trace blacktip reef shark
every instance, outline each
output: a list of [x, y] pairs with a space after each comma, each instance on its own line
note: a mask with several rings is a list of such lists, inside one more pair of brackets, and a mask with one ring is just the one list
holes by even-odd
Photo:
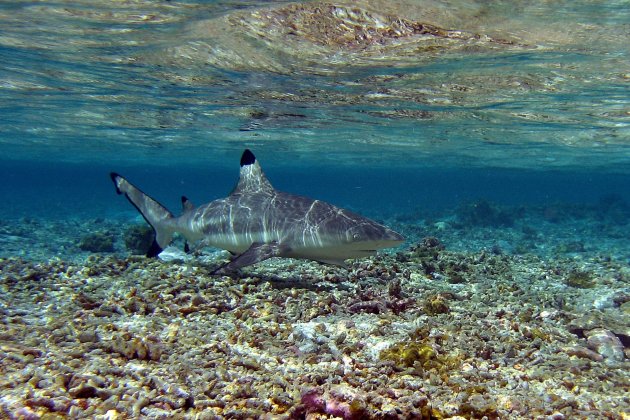
[[305, 259], [336, 265], [345, 266], [344, 260], [374, 255], [378, 249], [396, 246], [405, 240], [400, 234], [376, 222], [352, 212], [321, 201], [277, 191], [267, 179], [253, 153], [248, 149], [243, 152], [240, 163], [240, 180], [229, 196], [195, 208], [186, 197], [182, 197], [183, 213], [177, 218], [162, 205], [115, 172], [110, 174], [119, 195], [123, 193], [155, 231], [155, 240], [147, 255], [151, 257], [156, 256], [172, 242], [174, 233], [179, 233], [197, 249], [208, 246], [227, 250], [236, 256], [216, 272], [224, 272], [254, 264], [272, 257], [283, 257]]

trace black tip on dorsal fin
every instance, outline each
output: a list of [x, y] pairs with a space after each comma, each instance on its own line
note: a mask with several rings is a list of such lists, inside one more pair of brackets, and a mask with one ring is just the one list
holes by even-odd
[[184, 211], [187, 211], [193, 209], [194, 207], [193, 203], [185, 196], [181, 196], [182, 207]]
[[248, 149], [246, 149], [243, 153], [240, 162], [240, 166], [242, 167], [244, 166], [253, 164], [256, 160], [256, 159], [253, 153]]

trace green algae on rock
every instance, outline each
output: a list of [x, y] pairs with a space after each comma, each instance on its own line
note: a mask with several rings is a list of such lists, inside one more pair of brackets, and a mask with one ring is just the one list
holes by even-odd
[[383, 350], [378, 354], [381, 361], [392, 361], [397, 369], [414, 368], [421, 372], [433, 370], [438, 373], [448, 373], [449, 370], [457, 368], [461, 361], [461, 356], [452, 356], [439, 354], [433, 347], [428, 339], [422, 340], [410, 340], [398, 342]]
[[387, 349], [381, 351], [380, 356], [381, 360], [389, 360], [394, 362], [398, 367], [413, 367], [417, 362], [423, 368], [442, 365], [437, 359], [435, 350], [429, 345], [419, 342], [401, 342], [393, 345]]
[[444, 314], [449, 312], [449, 307], [447, 301], [448, 301], [447, 296], [443, 293], [428, 296], [425, 300], [423, 309], [428, 315], [433, 316], [440, 314]]

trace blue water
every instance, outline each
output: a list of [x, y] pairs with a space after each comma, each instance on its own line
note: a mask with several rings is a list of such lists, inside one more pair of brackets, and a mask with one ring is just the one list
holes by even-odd
[[[630, 264], [630, 11], [628, 0], [355, 0], [343, 2], [236, 0], [0, 0], [0, 387], [0, 418], [176, 417], [246, 418], [365, 417], [373, 409], [375, 418], [628, 418], [628, 325]], [[226, 196], [237, 182], [241, 153], [251, 148], [275, 189], [327, 201], [375, 219], [405, 236], [407, 242], [344, 268], [277, 257], [218, 275], [229, 254], [208, 248], [187, 254], [169, 248], [159, 262], [141, 257], [152, 238], [139, 237], [144, 220], [125, 198], [117, 194], [109, 174], [116, 171], [178, 215], [183, 194], [198, 205]], [[288, 246], [257, 247], [258, 255]], [[173, 246], [185, 249], [182, 237]]]
[[[284, 34], [293, 17], [266, 21], [255, 10], [281, 10], [285, 3], [253, 1], [67, 4], [51, 2], [3, 2], [0, 6], [0, 176], [0, 218], [14, 220], [24, 217], [46, 220], [134, 219], [134, 209], [115, 194], [107, 173], [117, 170], [177, 213], [181, 193], [200, 204], [228, 194], [237, 179], [239, 157], [245, 147], [254, 151], [277, 189], [323, 199], [380, 219], [418, 219], [435, 213], [444, 218], [469, 201], [484, 199], [500, 205], [533, 207], [564, 203], [589, 206], [612, 194], [630, 202], [630, 113], [627, 30], [630, 21], [625, 2], [556, 2], [549, 4], [460, 2], [434, 8], [429, 16], [420, 1], [356, 3], [382, 20], [395, 14], [463, 33], [464, 41], [416, 37], [375, 39], [372, 43], [343, 43], [343, 36], [320, 43], [323, 33], [335, 33], [339, 24], [319, 33], [317, 27], [298, 28], [295, 34]], [[369, 17], [355, 26], [373, 24]]]
[[[532, 171], [479, 168], [418, 168], [410, 167], [370, 170], [359, 167], [311, 167], [278, 162], [277, 158], [261, 153], [258, 157], [268, 177], [277, 189], [318, 198], [377, 217], [385, 218], [411, 214], [428, 215], [448, 212], [463, 203], [483, 199], [500, 205], [515, 206], [541, 206], [562, 203], [581, 205], [592, 205], [613, 194], [630, 204], [630, 177], [626, 174], [561, 171]], [[179, 213], [180, 195], [185, 195], [198, 205], [228, 195], [238, 179], [239, 155], [234, 153], [232, 167], [166, 167], [147, 164], [132, 166], [127, 165], [70, 163], [63, 165], [8, 161], [3, 164], [0, 172], [3, 182], [0, 186], [0, 193], [5, 198], [0, 204], [0, 213], [5, 218], [37, 217], [58, 220], [70, 217], [84, 219], [109, 217], [128, 218], [136, 215], [135, 209], [117, 195], [108, 174], [112, 171], [121, 173], [175, 213]]]

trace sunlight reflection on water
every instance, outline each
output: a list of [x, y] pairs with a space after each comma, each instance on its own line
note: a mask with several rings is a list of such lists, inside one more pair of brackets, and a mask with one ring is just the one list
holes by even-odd
[[[356, 7], [288, 6], [281, 2], [159, 2], [128, 3], [92, 2], [52, 3], [4, 2], [0, 14], [3, 32], [0, 36], [0, 103], [4, 123], [0, 127], [0, 141], [7, 157], [88, 161], [137, 159], [202, 161], [253, 145], [300, 159], [346, 164], [389, 161], [457, 166], [607, 168], [627, 172], [630, 159], [629, 141], [628, 56], [622, 29], [629, 21], [622, 2], [609, 2], [596, 8], [588, 2], [562, 2], [537, 6], [499, 2], [492, 6], [465, 0], [453, 11], [436, 2], [356, 3]], [[393, 29], [382, 29], [389, 18]], [[346, 159], [360, 152], [361, 159]]]

